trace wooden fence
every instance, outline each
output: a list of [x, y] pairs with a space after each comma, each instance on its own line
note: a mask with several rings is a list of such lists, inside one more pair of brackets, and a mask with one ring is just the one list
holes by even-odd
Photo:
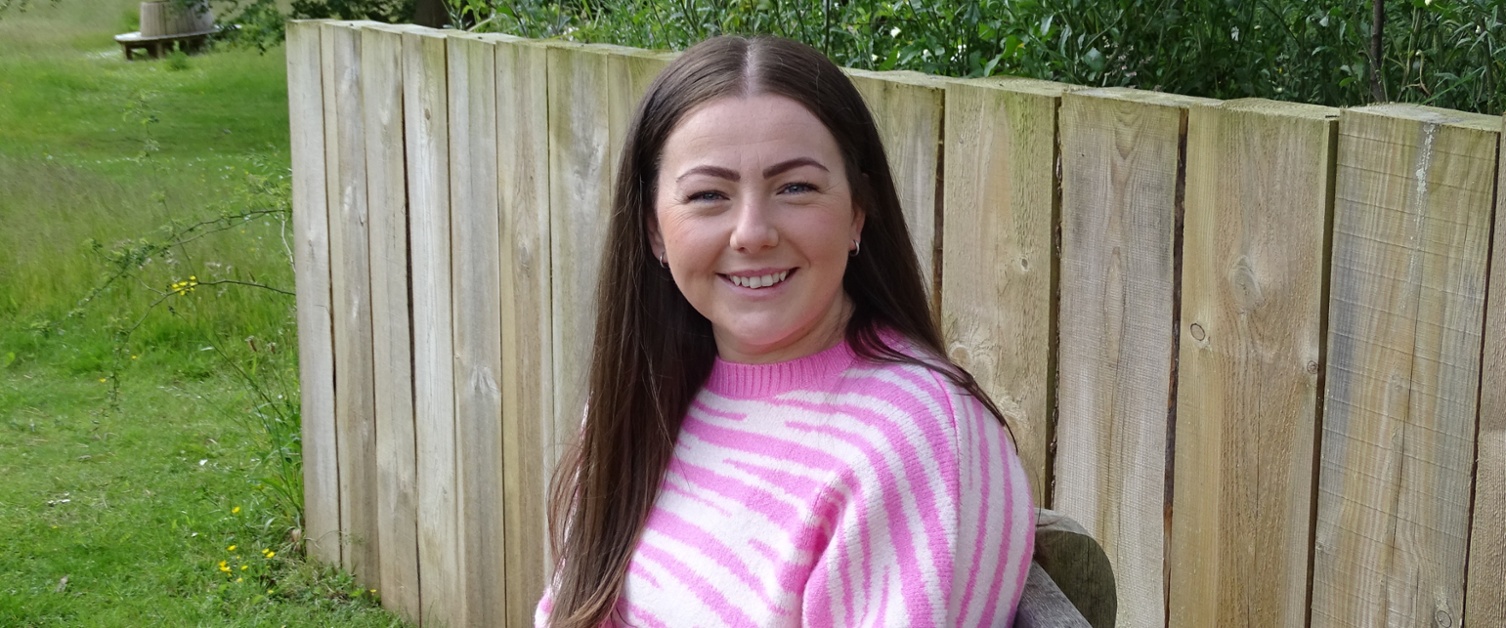
[[[1039, 501], [1077, 518], [1105, 545], [1117, 572], [1121, 626], [1506, 626], [1506, 306], [1506, 264], [1491, 264], [1491, 250], [1506, 251], [1502, 118], [1413, 106], [1383, 105], [1344, 110], [1256, 100], [1222, 102], [1122, 89], [1090, 89], [1022, 79], [967, 81], [853, 71], [879, 122], [953, 358], [972, 369], [1008, 416]], [[636, 101], [669, 57], [630, 49], [347, 22], [294, 22], [288, 36], [308, 545], [312, 556], [349, 568], [393, 609], [429, 625], [528, 626], [548, 569], [544, 516], [547, 480], [563, 443], [578, 427], [592, 324], [592, 298], [616, 156]]]

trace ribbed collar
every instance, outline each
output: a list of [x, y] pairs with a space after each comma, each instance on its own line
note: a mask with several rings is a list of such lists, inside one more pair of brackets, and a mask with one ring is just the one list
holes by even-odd
[[764, 364], [748, 364], [729, 362], [717, 357], [705, 389], [718, 395], [732, 398], [753, 399], [773, 396], [795, 389], [825, 389], [831, 387], [824, 385], [837, 377], [853, 363], [855, 355], [845, 339], [836, 345], [820, 352], [788, 361]]

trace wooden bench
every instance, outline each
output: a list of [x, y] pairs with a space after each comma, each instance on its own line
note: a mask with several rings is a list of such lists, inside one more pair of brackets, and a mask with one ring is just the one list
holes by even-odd
[[175, 47], [186, 52], [192, 52], [202, 50], [209, 37], [217, 32], [217, 30], [207, 30], [190, 33], [181, 33], [151, 37], [143, 37], [139, 31], [114, 36], [114, 40], [122, 45], [125, 56], [128, 61], [133, 60], [133, 50], [145, 49], [151, 58], [160, 58], [165, 50], [170, 50]]
[[1034, 556], [1016, 616], [1015, 628], [1114, 628], [1116, 619], [1117, 597], [1112, 567], [1104, 550], [1079, 524], [1062, 514], [1047, 510], [1039, 510]]

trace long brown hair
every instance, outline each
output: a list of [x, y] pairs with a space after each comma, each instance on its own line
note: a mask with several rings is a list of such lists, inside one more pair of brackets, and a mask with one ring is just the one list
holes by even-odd
[[[556, 563], [551, 626], [595, 628], [610, 617], [626, 578], [629, 563], [667, 467], [684, 414], [709, 375], [717, 353], [709, 321], [694, 310], [653, 255], [648, 237], [648, 220], [653, 209], [660, 154], [669, 134], [690, 110], [718, 98], [765, 94], [784, 96], [803, 105], [827, 127], [842, 152], [855, 205], [865, 211], [861, 253], [849, 261], [843, 284], [855, 307], [844, 334], [858, 356], [874, 360], [920, 364], [934, 368], [979, 399], [997, 418], [1002, 416], [968, 373], [947, 360], [931, 313], [884, 149], [870, 112], [848, 78], [821, 53], [799, 42], [774, 37], [717, 37], [686, 50], [658, 76], [637, 108], [621, 156], [597, 294], [596, 325], [584, 429], [555, 472], [551, 493], [549, 530]], [[882, 330], [890, 330], [933, 353], [925, 363], [883, 342]]]

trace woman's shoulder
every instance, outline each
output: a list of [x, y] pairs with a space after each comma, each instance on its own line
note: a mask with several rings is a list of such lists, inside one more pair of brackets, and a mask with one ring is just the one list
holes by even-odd
[[916, 478], [927, 478], [923, 484], [957, 499], [965, 478], [992, 477], [995, 490], [1008, 478], [1022, 472], [1005, 425], [964, 385], [966, 374], [918, 343], [896, 338], [887, 346], [911, 360], [901, 361], [870, 358], [856, 360], [847, 375], [852, 394], [843, 405], [852, 411], [838, 420], [852, 426], [863, 435], [865, 457], [873, 451], [887, 452], [878, 457], [906, 470], [895, 475], [876, 474], [873, 479], [885, 490], [895, 489], [895, 482], [913, 487]]
[[926, 346], [895, 332], [883, 331], [877, 335], [883, 347], [874, 347], [876, 355], [865, 356], [862, 349], [853, 351], [859, 356], [848, 369], [848, 379], [865, 386], [895, 392], [923, 393], [955, 406], [956, 397], [972, 397], [957, 381], [956, 376], [966, 376], [959, 368]]
[[[998, 423], [982, 403], [957, 380], [966, 375], [926, 346], [895, 333], [887, 332], [881, 335], [884, 345], [896, 355], [868, 357], [855, 360], [845, 375], [845, 392], [868, 399], [877, 407], [903, 416], [902, 428], [906, 431], [940, 432], [948, 440], [954, 440], [959, 429], [975, 429], [978, 421]], [[892, 359], [902, 355], [904, 360]]]

